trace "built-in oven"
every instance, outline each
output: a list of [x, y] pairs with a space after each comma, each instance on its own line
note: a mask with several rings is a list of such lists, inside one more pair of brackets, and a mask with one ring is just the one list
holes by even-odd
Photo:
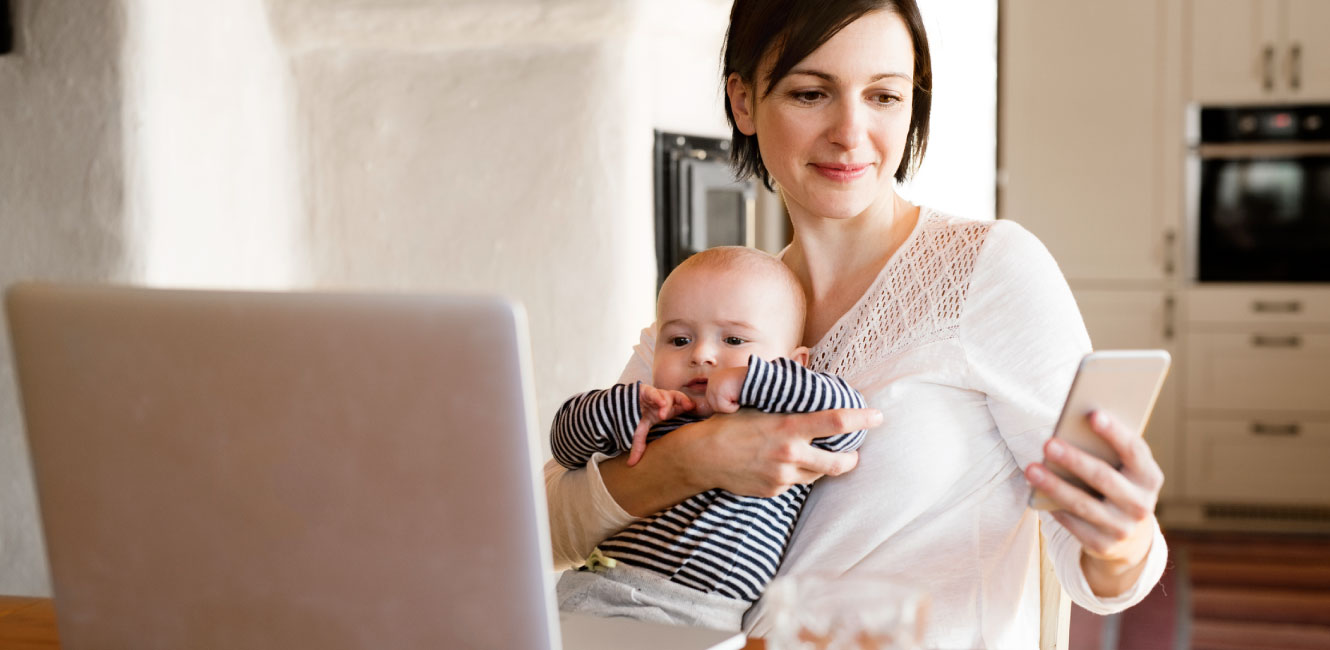
[[1195, 107], [1189, 121], [1190, 156], [1189, 183], [1194, 278], [1200, 282], [1248, 283], [1253, 282], [1290, 283], [1330, 282], [1330, 106], [1271, 106]]
[[752, 179], [737, 181], [730, 165], [730, 144], [729, 140], [657, 131], [655, 135], [655, 200], [658, 273], [658, 286], [673, 268], [689, 256], [711, 247], [725, 245], [753, 246], [755, 242], [756, 200], [756, 183]]

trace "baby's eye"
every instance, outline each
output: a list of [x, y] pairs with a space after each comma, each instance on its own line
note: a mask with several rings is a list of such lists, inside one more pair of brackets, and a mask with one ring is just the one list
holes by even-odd
[[682, 347], [688, 345], [692, 340], [687, 337], [677, 336], [675, 337], [671, 337], [668, 341], [669, 344], [675, 347]]
[[730, 336], [724, 338], [724, 342], [728, 345], [735, 346], [741, 345], [747, 342], [746, 340], [739, 337]]

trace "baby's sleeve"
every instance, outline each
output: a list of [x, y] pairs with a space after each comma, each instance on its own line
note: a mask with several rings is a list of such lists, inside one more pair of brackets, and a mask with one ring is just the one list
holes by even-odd
[[[747, 373], [739, 397], [740, 406], [757, 408], [768, 413], [807, 413], [838, 408], [864, 408], [865, 401], [861, 394], [836, 375], [815, 372], [790, 359], [781, 358], [768, 362], [750, 354]], [[857, 449], [862, 443], [867, 430], [858, 431], [813, 439], [812, 444], [825, 450], [842, 452]]]
[[551, 428], [551, 451], [556, 461], [567, 469], [582, 469], [596, 452], [612, 457], [631, 449], [633, 433], [641, 420], [640, 383], [619, 384], [607, 389], [589, 391], [575, 396], [566, 401], [555, 415]]

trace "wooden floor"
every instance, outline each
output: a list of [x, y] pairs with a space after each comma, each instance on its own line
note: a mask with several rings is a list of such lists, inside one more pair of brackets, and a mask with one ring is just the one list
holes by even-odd
[[1073, 611], [1071, 647], [1095, 650], [1150, 650], [1161, 649], [1224, 650], [1330, 649], [1330, 536], [1290, 536], [1227, 533], [1169, 533], [1170, 566], [1159, 586], [1138, 606], [1114, 617], [1100, 617], [1081, 610]]

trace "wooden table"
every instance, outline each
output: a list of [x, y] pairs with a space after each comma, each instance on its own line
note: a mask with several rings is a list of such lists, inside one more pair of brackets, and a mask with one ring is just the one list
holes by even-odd
[[28, 597], [0, 596], [0, 648], [7, 650], [57, 650], [60, 646], [56, 628], [54, 607], [51, 599]]
[[[54, 607], [52, 599], [31, 597], [0, 596], [0, 648], [7, 650], [58, 650], [60, 646], [57, 630]], [[743, 650], [764, 650], [765, 644], [761, 639], [750, 639]]]

